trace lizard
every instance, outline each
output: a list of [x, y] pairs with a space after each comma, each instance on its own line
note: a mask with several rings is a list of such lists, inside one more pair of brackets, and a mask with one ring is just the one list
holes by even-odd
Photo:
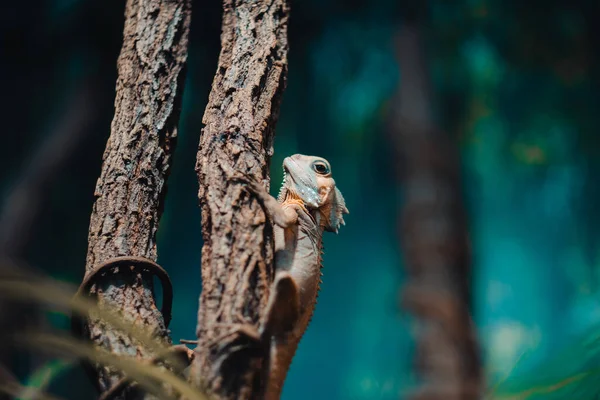
[[325, 231], [338, 233], [339, 225], [345, 225], [343, 214], [349, 214], [345, 201], [332, 176], [330, 163], [324, 158], [297, 154], [283, 159], [284, 179], [277, 199], [270, 195], [262, 184], [248, 176], [243, 178], [249, 191], [256, 196], [272, 221], [275, 247], [275, 276], [263, 318], [258, 332], [261, 338], [268, 346], [268, 372], [264, 394], [266, 400], [279, 400], [284, 381], [300, 340], [308, 326], [314, 311], [321, 282], [322, 254], [322, 236]]

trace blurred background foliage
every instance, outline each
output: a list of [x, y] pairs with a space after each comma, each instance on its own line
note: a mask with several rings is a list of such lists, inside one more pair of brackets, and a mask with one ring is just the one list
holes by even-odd
[[[502, 0], [430, 1], [425, 32], [429, 67], [434, 85], [438, 125], [454, 138], [461, 151], [474, 254], [473, 307], [490, 384], [511, 374], [505, 390], [521, 390], [528, 385], [542, 385], [600, 367], [599, 292], [600, 191], [599, 82], [600, 4], [597, 0]], [[394, 159], [386, 129], [387, 112], [402, 75], [395, 58], [394, 37], [402, 23], [402, 2], [387, 0], [294, 0], [290, 28], [289, 78], [278, 125], [272, 169], [272, 192], [276, 194], [282, 175], [282, 158], [296, 152], [327, 157], [351, 212], [340, 234], [325, 237], [324, 282], [315, 316], [293, 363], [282, 399], [396, 399], [412, 385], [412, 346], [410, 317], [399, 308], [398, 293], [404, 281], [397, 226], [400, 199]], [[22, 252], [26, 261], [57, 278], [78, 283], [83, 276], [89, 219], [95, 186], [112, 117], [117, 58], [121, 43], [124, 3], [83, 0], [39, 0], [29, 2], [3, 2], [1, 8], [3, 100], [3, 155], [0, 159], [0, 190], [4, 201], [19, 182], [40, 148], [61, 126], [81, 87], [93, 86], [89, 107], [89, 124], [79, 132], [79, 143], [39, 194], [40, 210]], [[174, 340], [194, 337], [200, 280], [200, 220], [194, 164], [202, 117], [219, 53], [220, 1], [194, 1], [187, 76], [177, 149], [158, 241], [160, 263], [168, 270], [176, 288], [171, 329]], [[80, 370], [52, 360], [48, 368], [63, 369], [51, 386], [53, 392], [67, 398], [82, 398], [90, 389]], [[14, 360], [23, 382], [40, 380], [50, 372], [31, 373], [29, 361]], [[522, 380], [537, 363], [560, 356], [535, 382]], [[535, 398], [594, 398], [579, 385], [579, 392], [560, 393], [558, 389]]]

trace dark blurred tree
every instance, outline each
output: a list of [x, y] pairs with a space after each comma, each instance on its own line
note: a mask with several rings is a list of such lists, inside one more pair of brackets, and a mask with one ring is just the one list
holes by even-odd
[[425, 4], [408, 2], [403, 23], [397, 38], [397, 54], [401, 71], [400, 88], [392, 111], [391, 132], [399, 157], [401, 181], [404, 195], [404, 203], [400, 219], [400, 232], [409, 279], [403, 294], [403, 303], [417, 317], [416, 342], [416, 364], [423, 385], [410, 396], [415, 400], [462, 400], [479, 398], [482, 390], [482, 376], [474, 326], [470, 317], [470, 253], [467, 228], [461, 190], [459, 165], [456, 148], [448, 136], [437, 127], [433, 114], [432, 95], [421, 34]]
[[64, 114], [48, 134], [46, 139], [28, 159], [27, 166], [17, 181], [18, 183], [11, 191], [4, 204], [0, 216], [0, 254], [11, 257], [23, 257], [27, 243], [29, 242], [33, 227], [41, 210], [45, 191], [57, 180], [65, 164], [79, 148], [89, 130], [90, 125], [95, 119], [95, 110], [91, 100], [95, 93], [96, 85], [92, 76], [81, 83], [77, 91], [72, 97]]
[[[66, 111], [55, 126], [51, 129], [47, 137], [29, 158], [26, 167], [4, 203], [0, 215], [0, 276], [4, 277], [5, 263], [24, 258], [25, 251], [41, 213], [45, 193], [51, 185], [59, 179], [66, 163], [82, 145], [84, 137], [90, 132], [90, 125], [96, 118], [96, 111], [92, 106], [91, 100], [97, 85], [92, 77], [88, 77], [80, 86], [69, 103]], [[11, 345], [10, 335], [29, 329], [39, 330], [48, 325], [40, 308], [1, 298], [0, 303], [0, 326], [3, 327], [0, 340], [0, 368], [8, 368], [14, 355], [14, 349]], [[38, 353], [31, 353], [30, 368], [35, 368], [43, 362], [44, 356]], [[0, 373], [0, 384], [7, 375]]]

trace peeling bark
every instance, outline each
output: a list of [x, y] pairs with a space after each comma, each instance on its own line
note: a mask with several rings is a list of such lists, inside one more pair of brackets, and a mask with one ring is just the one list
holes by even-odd
[[[94, 194], [96, 198], [90, 222], [86, 275], [96, 265], [113, 257], [127, 255], [144, 257], [157, 260], [156, 235], [166, 189], [166, 181], [175, 144], [183, 86], [191, 10], [189, 0], [127, 0], [123, 44], [118, 61], [118, 76], [116, 88], [115, 113], [103, 159], [103, 166]], [[170, 339], [162, 316], [155, 303], [151, 276], [119, 274], [95, 288], [100, 306], [109, 304], [122, 312], [125, 319], [153, 334], [162, 341], [170, 345]], [[150, 353], [123, 333], [119, 332], [92, 316], [90, 320], [90, 336], [94, 343], [119, 356], [151, 357]], [[121, 372], [98, 366], [100, 390], [106, 391], [121, 378]]]
[[287, 26], [289, 7], [286, 0], [238, 1], [224, 0], [224, 6], [221, 41], [222, 46], [217, 69], [203, 121], [205, 125], [201, 135], [196, 167], [199, 183], [199, 198], [202, 214], [202, 229], [204, 244], [202, 251], [202, 286], [197, 331], [198, 341], [192, 377], [196, 384], [219, 398], [239, 399], [256, 398], [262, 389], [265, 351], [256, 340], [256, 330], [267, 301], [269, 286], [273, 278], [273, 245], [272, 230], [259, 203], [243, 189], [240, 183], [228, 180], [236, 171], [244, 172], [268, 183], [269, 163], [273, 150], [274, 131], [287, 73]]
[[409, 282], [403, 294], [404, 304], [417, 317], [417, 367], [424, 384], [410, 397], [414, 400], [459, 400], [479, 398], [482, 390], [481, 375], [475, 332], [469, 313], [470, 296], [469, 285], [471, 260], [466, 220], [462, 197], [458, 157], [456, 149], [449, 137], [435, 127], [433, 122], [431, 98], [427, 70], [421, 48], [419, 26], [415, 23], [406, 23], [399, 35], [398, 54], [402, 73], [398, 102], [399, 106], [395, 111], [392, 129], [401, 161], [401, 173], [404, 192], [404, 206], [401, 213], [400, 230]]

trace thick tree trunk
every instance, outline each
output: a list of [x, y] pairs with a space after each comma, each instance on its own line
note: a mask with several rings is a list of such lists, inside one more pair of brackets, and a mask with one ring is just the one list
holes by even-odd
[[[95, 191], [96, 199], [91, 216], [86, 274], [97, 264], [117, 256], [141, 256], [156, 260], [157, 254], [155, 238], [166, 188], [166, 180], [175, 143], [183, 85], [191, 11], [189, 0], [128, 0], [126, 6], [123, 45], [118, 61], [118, 77], [116, 89], [115, 112], [100, 174]], [[166, 343], [171, 343], [163, 318], [155, 303], [151, 276], [121, 273], [95, 288], [100, 304], [109, 304], [122, 312], [125, 319], [151, 333]], [[95, 344], [102, 347], [116, 355], [149, 358], [148, 351], [99, 319], [90, 318], [90, 335]], [[121, 372], [98, 366], [99, 386], [104, 392], [121, 378]]]
[[406, 23], [399, 35], [398, 53], [402, 75], [397, 109], [394, 116], [393, 127], [402, 161], [404, 204], [401, 216], [401, 237], [410, 281], [404, 293], [404, 304], [417, 316], [417, 366], [424, 385], [410, 397], [415, 400], [458, 400], [479, 398], [481, 389], [481, 374], [474, 330], [469, 313], [469, 301], [470, 255], [466, 222], [461, 191], [458, 157], [450, 138], [436, 128], [433, 121], [428, 76], [421, 48], [419, 29], [417, 23]]
[[192, 377], [195, 383], [217, 397], [236, 399], [256, 398], [261, 390], [265, 351], [252, 337], [266, 304], [270, 284], [273, 277], [273, 245], [272, 230], [259, 203], [245, 191], [240, 183], [228, 180], [235, 172], [243, 172], [268, 182], [269, 164], [280, 101], [285, 85], [287, 70], [287, 34], [288, 0], [237, 1], [225, 0], [221, 40], [222, 46], [218, 67], [203, 120], [205, 126], [201, 135], [196, 168], [198, 175], [204, 245], [202, 251], [202, 287], [197, 329], [198, 343]]

